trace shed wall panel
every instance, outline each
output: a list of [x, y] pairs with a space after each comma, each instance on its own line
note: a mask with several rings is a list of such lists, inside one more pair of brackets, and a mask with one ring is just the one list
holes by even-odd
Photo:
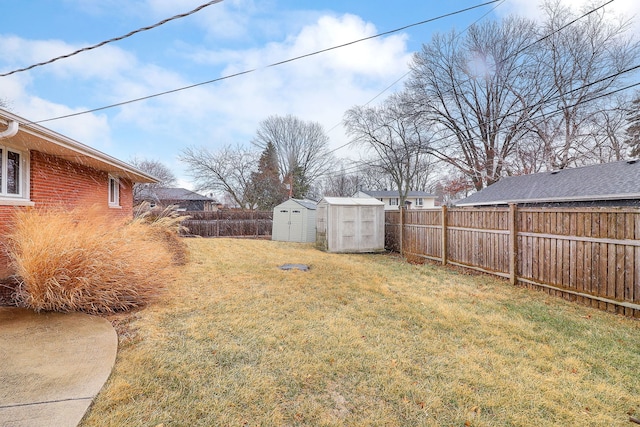
[[273, 208], [272, 240], [279, 241], [304, 242], [314, 242], [316, 239], [316, 219], [315, 210], [304, 206], [294, 199], [290, 199]]
[[329, 252], [376, 252], [384, 250], [384, 204], [374, 199], [369, 203], [360, 198], [358, 202], [352, 202], [346, 198], [330, 198], [324, 199], [318, 204], [317, 215], [318, 247]]

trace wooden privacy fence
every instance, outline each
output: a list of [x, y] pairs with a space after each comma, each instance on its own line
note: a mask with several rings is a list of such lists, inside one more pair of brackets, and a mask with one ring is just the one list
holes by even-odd
[[447, 208], [424, 210], [405, 210], [386, 213], [386, 247], [409, 257], [417, 257], [477, 270], [507, 278], [511, 283], [544, 290], [548, 293], [596, 307], [629, 316], [640, 317], [640, 210], [628, 208], [520, 208], [512, 205], [508, 208]]
[[188, 215], [190, 218], [182, 222], [182, 225], [188, 228], [190, 234], [205, 237], [267, 237], [271, 235], [273, 211], [230, 211], [222, 210], [213, 212], [199, 211], [193, 211], [181, 212], [181, 214]]

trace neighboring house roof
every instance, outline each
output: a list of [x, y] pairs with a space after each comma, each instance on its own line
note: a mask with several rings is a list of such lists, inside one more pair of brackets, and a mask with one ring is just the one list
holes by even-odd
[[[361, 190], [361, 192], [367, 194], [372, 197], [378, 198], [393, 197], [399, 197], [399, 191], [377, 191]], [[407, 197], [435, 198], [436, 196], [430, 193], [422, 191], [410, 191], [407, 193]]]
[[620, 200], [640, 199], [640, 160], [629, 160], [561, 170], [527, 175], [507, 177], [472, 195], [455, 203], [456, 206], [470, 206], [493, 205], [516, 203], [551, 203]]
[[87, 166], [119, 176], [129, 178], [134, 182], [147, 183], [157, 182], [156, 178], [124, 162], [79, 142], [39, 125], [7, 111], [0, 109], [0, 126], [7, 126], [7, 130], [15, 129], [16, 133], [9, 137], [11, 144], [26, 150], [36, 150], [40, 152], [56, 156]]
[[142, 190], [141, 198], [150, 198], [158, 200], [168, 200], [173, 201], [177, 200], [186, 201], [207, 201], [216, 202], [215, 199], [205, 196], [183, 188], [174, 188], [161, 187], [157, 188], [151, 188]]

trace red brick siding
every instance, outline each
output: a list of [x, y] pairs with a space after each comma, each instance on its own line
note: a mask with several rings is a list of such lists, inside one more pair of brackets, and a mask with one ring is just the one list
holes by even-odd
[[0, 206], [0, 279], [10, 275], [10, 272], [7, 265], [6, 250], [5, 243], [2, 237], [9, 231], [11, 219], [16, 208], [11, 206]]
[[[73, 208], [83, 206], [93, 206], [108, 207], [108, 173], [75, 163], [71, 161], [36, 151], [30, 151], [30, 198], [37, 208], [58, 207]], [[6, 277], [9, 273], [2, 235], [6, 235], [11, 223], [13, 214], [17, 209], [24, 209], [23, 207], [5, 206], [0, 205], [0, 278]], [[120, 177], [120, 208], [109, 208], [109, 212], [118, 217], [125, 219], [132, 218], [133, 214], [133, 200], [132, 181]]]

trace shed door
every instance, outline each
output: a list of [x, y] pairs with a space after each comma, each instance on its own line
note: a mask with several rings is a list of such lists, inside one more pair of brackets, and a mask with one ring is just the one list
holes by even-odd
[[278, 240], [285, 241], [302, 242], [304, 241], [303, 218], [303, 213], [301, 209], [283, 208], [279, 210], [279, 219], [280, 223], [278, 232], [276, 238]]
[[301, 209], [290, 209], [289, 226], [289, 240], [296, 242], [304, 242], [303, 218], [303, 214]]

